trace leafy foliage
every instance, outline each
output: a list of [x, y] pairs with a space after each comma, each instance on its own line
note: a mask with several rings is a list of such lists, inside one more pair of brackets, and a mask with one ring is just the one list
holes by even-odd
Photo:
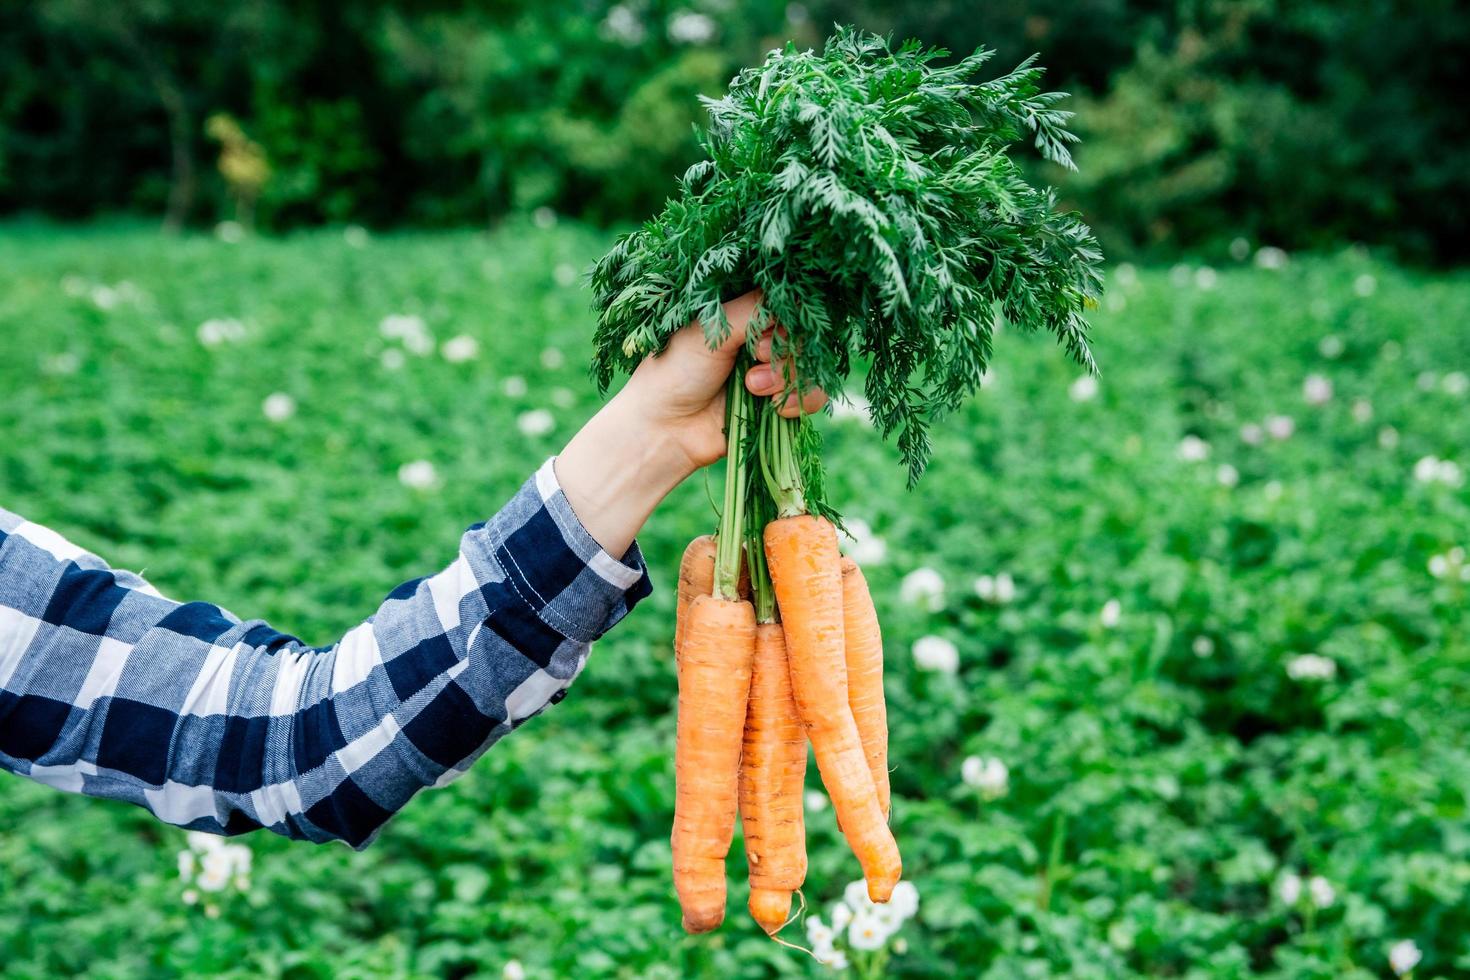
[[1101, 294], [1100, 251], [1079, 215], [1059, 211], [1052, 193], [1030, 186], [1009, 154], [1012, 144], [1028, 136], [1046, 158], [1070, 168], [1068, 113], [1056, 107], [1064, 95], [1040, 90], [1041, 69], [1028, 60], [1010, 73], [981, 83], [969, 81], [993, 53], [983, 48], [949, 66], [936, 63], [946, 53], [909, 41], [894, 51], [880, 38], [841, 28], [819, 53], [788, 47], [735, 77], [725, 98], [705, 101], [711, 121], [700, 142], [708, 158], [689, 168], [661, 214], [618, 242], [596, 267], [591, 280], [600, 314], [594, 375], [603, 387], [694, 319], [702, 322], [712, 345], [729, 334], [720, 303], [753, 287], [764, 291], [762, 313], [789, 331], [779, 346], [794, 355], [798, 384], [841, 393], [856, 360], [867, 362], [865, 391], [875, 421], [885, 436], [894, 434], [913, 483], [930, 454], [929, 425], [979, 388], [990, 357], [994, 332], [1002, 322], [1054, 333], [1075, 359], [1092, 369], [1083, 310]]

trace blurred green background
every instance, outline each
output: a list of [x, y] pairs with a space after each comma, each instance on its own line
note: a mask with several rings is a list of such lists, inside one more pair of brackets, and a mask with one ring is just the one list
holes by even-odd
[[[1470, 403], [1470, 276], [1464, 269], [1470, 152], [1464, 109], [1470, 9], [1445, 2], [1075, 2], [490, 4], [44, 0], [0, 5], [0, 458], [0, 503], [149, 578], [175, 598], [211, 600], [322, 645], [362, 619], [396, 583], [444, 565], [464, 527], [493, 511], [600, 403], [585, 373], [593, 318], [581, 276], [621, 229], [654, 209], [692, 154], [696, 99], [787, 38], [815, 44], [834, 19], [961, 49], [998, 47], [997, 71], [1037, 50], [1080, 114], [1079, 174], [1031, 164], [1100, 229], [1114, 262], [1094, 335], [1103, 379], [1085, 379], [1050, 345], [1003, 333], [983, 393], [935, 432], [935, 464], [912, 494], [894, 452], [851, 410], [824, 421], [834, 498], [848, 517], [884, 623], [897, 832], [920, 908], [878, 951], [849, 950], [845, 977], [1470, 977], [1470, 500], [1465, 420]], [[0, 777], [0, 974], [8, 977], [834, 977], [838, 973], [766, 940], [744, 914], [744, 856], [738, 833], [731, 857], [731, 915], [715, 935], [685, 937], [669, 879], [675, 682], [669, 656], [675, 570], [684, 543], [714, 523], [705, 485], [694, 479], [674, 494], [641, 535], [658, 591], [598, 647], [569, 699], [490, 752], [453, 787], [421, 795], [365, 854], [248, 835], [249, 867], [225, 892], [202, 891], [186, 857], [200, 846], [138, 811]], [[811, 777], [809, 915], [827, 922], [857, 870]]]

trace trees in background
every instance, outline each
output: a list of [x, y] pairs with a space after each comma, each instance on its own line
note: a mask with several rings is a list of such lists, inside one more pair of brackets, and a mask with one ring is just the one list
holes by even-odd
[[916, 37], [962, 51], [983, 42], [1011, 61], [1038, 50], [1073, 92], [1084, 137], [1079, 175], [1044, 174], [1087, 214], [1114, 251], [1206, 246], [1239, 235], [1292, 248], [1354, 239], [1391, 245], [1411, 257], [1454, 261], [1468, 254], [1459, 230], [1470, 216], [1470, 124], [1454, 98], [1470, 86], [1470, 10], [1452, 0], [1395, 0], [1346, 4], [1322, 0], [935, 0], [813, 0], [806, 6], [774, 0], [587, 0], [574, 4], [456, 0], [252, 0], [216, 6], [173, 0], [40, 0], [0, 6], [0, 211], [37, 210], [69, 218], [122, 209], [167, 215], [170, 224], [218, 219], [235, 209], [203, 122], [213, 113], [229, 113], [269, 160], [270, 179], [259, 189], [256, 217], [267, 228], [329, 222], [438, 225], [480, 223], [542, 205], [598, 222], [637, 221], [654, 210], [694, 152], [690, 126], [701, 116], [695, 95], [719, 91], [732, 73], [786, 38], [814, 44], [835, 20]]

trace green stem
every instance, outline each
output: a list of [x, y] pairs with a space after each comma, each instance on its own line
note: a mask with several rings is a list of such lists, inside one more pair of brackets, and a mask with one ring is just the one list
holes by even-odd
[[[750, 483], [750, 498], [747, 509], [746, 557], [749, 568], [751, 591], [758, 623], [773, 623], [777, 621], [776, 601], [764, 549], [764, 527], [772, 518], [773, 507], [769, 496], [753, 478]], [[761, 431], [766, 415], [774, 414], [770, 406], [757, 406], [753, 425], [757, 433]], [[758, 438], [756, 443], [757, 459], [761, 456]]]
[[730, 601], [738, 600], [738, 585], [743, 542], [745, 535], [745, 512], [749, 475], [747, 470], [748, 442], [748, 424], [752, 410], [751, 397], [744, 385], [745, 370], [748, 366], [748, 355], [742, 355], [728, 382], [726, 413], [727, 465], [724, 501], [717, 537], [714, 595], [718, 598]]
[[784, 518], [808, 514], [801, 471], [796, 450], [797, 433], [802, 420], [784, 418], [772, 407], [764, 413], [758, 458], [764, 481], [774, 503], [778, 517]]

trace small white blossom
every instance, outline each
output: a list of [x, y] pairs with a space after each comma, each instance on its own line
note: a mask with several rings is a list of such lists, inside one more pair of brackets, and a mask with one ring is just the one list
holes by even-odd
[[385, 370], [396, 371], [402, 368], [405, 362], [405, 356], [402, 351], [397, 348], [389, 348], [384, 350], [380, 356], [380, 363]]
[[1318, 654], [1298, 654], [1286, 663], [1286, 673], [1291, 679], [1301, 681], [1325, 681], [1333, 679], [1337, 672], [1337, 665], [1332, 659]]
[[1378, 443], [1381, 448], [1388, 449], [1392, 449], [1397, 447], [1399, 443], [1399, 433], [1393, 426], [1386, 426], [1381, 428], [1378, 434]]
[[226, 872], [216, 867], [212, 868], [207, 866], [198, 876], [196, 882], [199, 889], [206, 892], [218, 892], [224, 890], [229, 885], [229, 877]]
[[1229, 248], [1229, 253], [1232, 259], [1236, 261], [1244, 261], [1250, 256], [1251, 248], [1249, 241], [1243, 237], [1236, 237], [1231, 242]]
[[848, 942], [852, 949], [865, 952], [874, 951], [883, 947], [891, 933], [883, 919], [879, 916], [870, 912], [860, 912], [855, 914], [848, 928], [847, 935]]
[[479, 354], [479, 343], [474, 337], [467, 335], [459, 335], [444, 342], [441, 346], [441, 354], [448, 363], [463, 363], [476, 359]]
[[1274, 415], [1267, 418], [1265, 422], [1266, 432], [1274, 439], [1279, 441], [1291, 438], [1295, 431], [1295, 422], [1290, 416], [1280, 415]]
[[565, 356], [562, 350], [556, 347], [548, 347], [542, 350], [539, 359], [543, 367], [552, 370], [562, 367], [565, 362]]
[[1432, 371], [1425, 371], [1416, 376], [1416, 386], [1420, 391], [1429, 392], [1434, 390], [1437, 386], [1439, 382], [1438, 375]]
[[844, 553], [860, 566], [869, 566], [882, 563], [886, 557], [886, 541], [875, 533], [867, 522], [859, 518], [851, 518], [845, 521], [845, 526], [840, 532], [840, 542]]
[[570, 408], [575, 402], [575, 394], [571, 389], [561, 386], [552, 389], [549, 395], [552, 404], [559, 408]]
[[1457, 397], [1465, 395], [1470, 389], [1470, 376], [1459, 370], [1445, 375], [1441, 381], [1441, 388], [1447, 394]]
[[889, 905], [904, 919], [910, 918], [916, 914], [919, 906], [919, 895], [917, 887], [910, 881], [902, 880], [894, 886]]
[[1460, 487], [1464, 481], [1462, 470], [1458, 463], [1448, 460], [1440, 460], [1437, 467], [1435, 477], [1437, 481], [1451, 487]]
[[1110, 629], [1115, 628], [1121, 621], [1122, 610], [1121, 603], [1116, 599], [1110, 599], [1105, 603], [1100, 612], [1099, 617], [1100, 624], [1105, 628]]
[[239, 222], [233, 221], [224, 221], [217, 224], [215, 228], [215, 235], [219, 240], [228, 244], [235, 244], [243, 240], [245, 236], [245, 230]]
[[804, 794], [804, 807], [807, 812], [816, 813], [825, 811], [829, 804], [829, 799], [823, 792], [816, 790], [807, 790]]
[[834, 971], [839, 972], [846, 970], [849, 965], [848, 959], [845, 953], [830, 946], [820, 950], [814, 950], [818, 960]]
[[830, 946], [835, 937], [833, 930], [825, 924], [819, 916], [810, 916], [806, 921], [805, 927], [808, 940], [815, 945], [824, 946]]
[[347, 225], [343, 230], [343, 239], [348, 246], [355, 249], [365, 248], [369, 244], [370, 236], [366, 229], [359, 225]]
[[1377, 286], [1377, 279], [1370, 273], [1362, 273], [1354, 279], [1353, 289], [1357, 296], [1365, 298], [1371, 296], [1376, 292]]
[[1014, 580], [1009, 573], [1002, 572], [995, 575], [982, 575], [976, 578], [974, 585], [975, 594], [984, 601], [999, 604], [1008, 604], [1014, 600], [1016, 592]]
[[1195, 638], [1192, 643], [1192, 650], [1195, 655], [1200, 658], [1208, 658], [1214, 653], [1215, 647], [1214, 641], [1209, 637], [1204, 635], [1200, 635]]
[[1430, 557], [1427, 564], [1428, 570], [1432, 577], [1439, 579], [1446, 578], [1449, 573], [1449, 565], [1447, 556], [1442, 554], [1437, 554]]
[[1303, 382], [1303, 398], [1310, 405], [1321, 405], [1330, 401], [1333, 396], [1333, 386], [1329, 379], [1321, 375], [1314, 374], [1308, 376]]
[[1283, 484], [1278, 480], [1271, 480], [1266, 483], [1263, 488], [1263, 494], [1267, 499], [1272, 501], [1279, 500], [1282, 496], [1284, 492]]
[[513, 959], [506, 962], [502, 969], [502, 980], [525, 980], [527, 975], [524, 967], [517, 959]]
[[1308, 891], [1314, 905], [1319, 909], [1325, 909], [1330, 907], [1334, 904], [1336, 896], [1335, 888], [1328, 880], [1321, 876], [1312, 876], [1308, 882]]
[[430, 489], [438, 485], [439, 479], [436, 468], [429, 460], [418, 460], [402, 465], [399, 470], [398, 475], [401, 484], [416, 490], [425, 490]]
[[517, 419], [517, 427], [525, 435], [532, 437], [544, 435], [552, 431], [555, 426], [555, 420], [551, 412], [545, 409], [533, 409], [519, 415]]
[[398, 340], [407, 352], [420, 356], [427, 354], [433, 349], [433, 338], [422, 317], [412, 314], [391, 314], [380, 320], [379, 329], [382, 336], [391, 340]]
[[638, 44], [643, 41], [646, 31], [644, 26], [637, 16], [627, 5], [619, 4], [611, 7], [600, 27], [600, 32], [604, 38], [618, 42], [630, 47]]
[[555, 211], [551, 208], [547, 206], [542, 206], [535, 208], [532, 214], [533, 223], [537, 228], [544, 229], [548, 229], [554, 227], [557, 223], [558, 217]]
[[1255, 263], [1257, 267], [1269, 270], [1277, 270], [1284, 268], [1288, 261], [1288, 254], [1281, 249], [1273, 246], [1264, 246], [1257, 250], [1255, 257]]
[[191, 879], [197, 869], [197, 861], [194, 852], [190, 849], [180, 850], [177, 856], [177, 862], [179, 877], [186, 882]]
[[1396, 975], [1403, 976], [1408, 974], [1418, 965], [1422, 958], [1422, 952], [1413, 939], [1399, 941], [1391, 946], [1388, 953], [1389, 964]]
[[941, 574], [935, 569], [928, 567], [921, 567], [905, 575], [900, 584], [900, 600], [906, 604], [932, 612], [945, 608], [945, 583]]
[[524, 378], [520, 376], [510, 376], [505, 379], [502, 384], [502, 391], [507, 397], [516, 398], [523, 397], [528, 392], [528, 385]]
[[1240, 475], [1236, 467], [1230, 464], [1222, 464], [1217, 468], [1216, 475], [1217, 480], [1220, 485], [1230, 488], [1237, 486], [1240, 479]]
[[1345, 344], [1341, 337], [1335, 334], [1328, 334], [1321, 338], [1318, 344], [1319, 353], [1324, 357], [1330, 360], [1334, 360], [1340, 357], [1345, 351]]
[[1007, 794], [1009, 789], [1009, 770], [1003, 761], [994, 757], [969, 756], [963, 762], [961, 768], [961, 778], [965, 784], [979, 790], [983, 798], [990, 800], [997, 799]]
[[220, 909], [217, 905], [209, 904], [204, 907], [204, 913], [208, 919], [218, 919], [221, 913]]
[[714, 38], [716, 31], [715, 21], [707, 15], [690, 11], [677, 11], [669, 20], [667, 29], [670, 40], [676, 43], [697, 45], [707, 43]]
[[1360, 398], [1354, 401], [1351, 409], [1351, 413], [1354, 420], [1361, 424], [1365, 424], [1371, 421], [1373, 417], [1374, 411], [1372, 403], [1366, 399]]
[[1260, 425], [1253, 423], [1249, 423], [1242, 426], [1240, 430], [1240, 437], [1242, 441], [1249, 445], [1259, 445], [1263, 443], [1265, 435], [1264, 430]]
[[97, 308], [104, 311], [112, 309], [118, 305], [119, 298], [117, 292], [111, 287], [104, 284], [97, 284], [90, 289], [90, 299]]
[[1295, 873], [1287, 872], [1277, 882], [1277, 894], [1283, 905], [1294, 906], [1300, 901], [1303, 887], [1302, 879]]
[[281, 392], [275, 392], [266, 397], [262, 404], [262, 412], [269, 421], [278, 423], [286, 421], [296, 414], [296, 401], [288, 394]]
[[1210, 454], [1210, 446], [1206, 441], [1197, 436], [1191, 434], [1182, 438], [1178, 446], [1176, 452], [1179, 459], [1186, 462], [1199, 462], [1207, 459]]
[[563, 288], [568, 288], [576, 284], [578, 277], [577, 268], [569, 263], [560, 263], [553, 269], [553, 278], [557, 285]]
[[939, 636], [929, 635], [920, 638], [913, 643], [912, 654], [916, 665], [919, 669], [947, 674], [955, 674], [959, 666], [959, 656], [958, 649], [954, 643], [947, 639]]
[[1074, 402], [1085, 402], [1093, 400], [1098, 394], [1100, 386], [1098, 379], [1092, 375], [1081, 375], [1069, 386], [1069, 395]]
[[1195, 284], [1197, 288], [1203, 291], [1213, 290], [1216, 286], [1218, 282], [1218, 276], [1215, 270], [1207, 265], [1196, 270], [1194, 277]]
[[[1413, 475], [1415, 480], [1422, 483], [1430, 483], [1441, 481], [1445, 475], [1454, 476], [1454, 471], [1443, 469], [1445, 462], [1432, 455], [1427, 455], [1417, 460], [1413, 468]], [[1453, 467], [1453, 463], [1448, 464]]]
[[834, 933], [840, 933], [852, 921], [853, 911], [851, 907], [844, 902], [835, 902], [830, 909], [831, 927]]
[[193, 889], [185, 889], [181, 897], [185, 905], [195, 905], [199, 900], [199, 894], [197, 890]]
[[236, 342], [243, 339], [245, 335], [245, 327], [239, 320], [231, 318], [215, 318], [204, 321], [197, 329], [197, 336], [200, 343], [207, 347], [215, 347], [227, 342]]

